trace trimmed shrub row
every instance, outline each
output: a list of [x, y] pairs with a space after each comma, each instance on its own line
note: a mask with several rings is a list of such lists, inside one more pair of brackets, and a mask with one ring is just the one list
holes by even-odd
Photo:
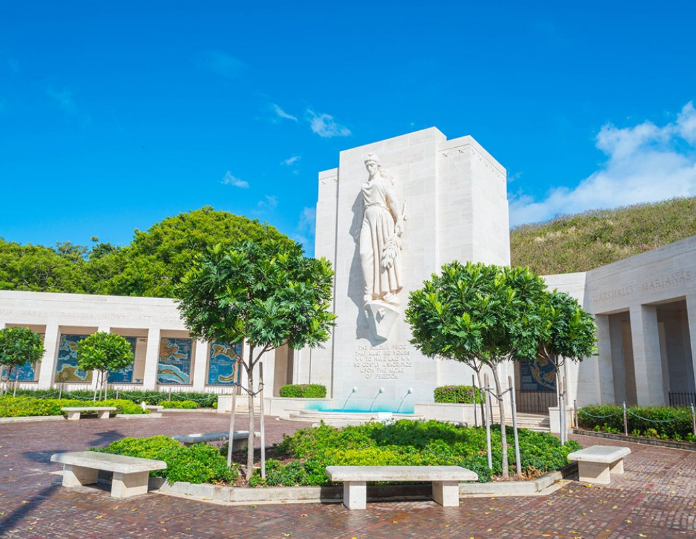
[[[56, 416], [64, 414], [61, 410], [62, 407], [68, 407], [89, 406], [93, 403], [82, 400], [68, 399], [51, 399], [45, 398], [41, 399], [23, 396], [19, 397], [13, 397], [9, 395], [0, 396], [0, 417]], [[139, 405], [128, 400], [121, 400], [110, 399], [99, 401], [94, 405], [103, 406], [113, 406], [117, 408], [117, 413], [124, 414], [140, 414], [144, 413], [143, 409]]]
[[474, 396], [476, 404], [485, 401], [485, 394], [478, 389], [472, 386], [460, 385], [452, 385], [450, 386], [446, 386], [436, 387], [434, 391], [434, 399], [436, 403], [451, 403], [474, 404]]
[[[687, 408], [653, 407], [628, 407], [627, 415], [628, 432], [635, 436], [644, 436], [667, 439], [695, 441], [692, 431], [691, 410]], [[578, 422], [581, 429], [620, 433], [624, 433], [623, 406], [609, 405], [584, 406], [578, 410]]]
[[289, 384], [281, 387], [279, 391], [280, 397], [297, 398], [322, 398], [326, 397], [326, 388], [324, 385], [314, 384]]
[[[164, 402], [187, 401], [195, 402], [198, 408], [217, 408], [217, 394], [193, 392], [177, 392], [147, 391], [132, 390], [122, 391], [108, 390], [107, 397], [116, 398], [117, 393], [120, 400], [129, 400], [139, 404], [143, 401], [151, 405], [164, 405]], [[69, 398], [89, 400], [91, 401], [93, 397], [93, 390], [79, 390], [67, 392], [65, 391], [61, 392], [57, 389], [43, 390], [17, 389], [17, 396], [29, 396], [42, 399], [47, 398], [57, 399], [60, 393], [63, 399]]]
[[147, 438], [126, 438], [118, 442], [114, 442], [102, 449], [92, 449], [95, 451], [164, 461], [168, 464], [166, 469], [151, 472], [151, 476], [165, 477], [171, 483], [179, 481], [188, 482], [196, 484], [205, 483], [221, 484], [234, 482], [238, 476], [238, 467], [234, 464], [232, 468], [227, 467], [226, 460], [215, 447], [204, 444], [195, 444], [188, 447], [180, 446], [178, 442], [167, 436], [155, 436]]

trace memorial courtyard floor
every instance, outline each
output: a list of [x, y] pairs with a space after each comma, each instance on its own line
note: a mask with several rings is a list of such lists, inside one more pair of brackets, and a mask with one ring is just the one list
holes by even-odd
[[[340, 504], [291, 504], [247, 506], [216, 505], [152, 493], [125, 500], [110, 498], [108, 490], [83, 487], [68, 489], [60, 487], [61, 477], [50, 473], [61, 468], [48, 460], [54, 452], [83, 450], [129, 436], [170, 435], [225, 430], [229, 418], [210, 413], [170, 413], [159, 419], [137, 420], [116, 419], [0, 424], [0, 537], [25, 538], [212, 538], [404, 538], [538, 538], [667, 539], [696, 537], [696, 452], [630, 444], [632, 453], [625, 459], [626, 475], [613, 477], [611, 486], [592, 486], [571, 481], [548, 496], [463, 498], [459, 508], [444, 508], [432, 502], [369, 503], [366, 511], [349, 511]], [[270, 443], [305, 425], [268, 418], [267, 437]], [[576, 437], [585, 446], [617, 443], [595, 438]], [[245, 417], [238, 415], [236, 427], [245, 428]]]

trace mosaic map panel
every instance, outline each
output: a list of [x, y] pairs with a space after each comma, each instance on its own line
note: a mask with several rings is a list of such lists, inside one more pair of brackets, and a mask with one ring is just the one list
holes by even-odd
[[59, 346], [59, 350], [56, 367], [56, 382], [91, 382], [92, 378], [92, 372], [87, 373], [77, 367], [77, 345], [82, 339], [86, 338], [86, 335], [70, 335], [64, 334], [60, 336]]
[[553, 365], [546, 360], [535, 360], [534, 362], [520, 361], [520, 388], [522, 391], [555, 392], [556, 390], [555, 373]]
[[157, 378], [159, 384], [190, 384], [192, 339], [182, 338], [161, 338]]
[[207, 385], [231, 385], [239, 382], [240, 378], [240, 371], [238, 359], [241, 353], [241, 343], [230, 346], [222, 343], [212, 343], [210, 347], [210, 356], [208, 378]]

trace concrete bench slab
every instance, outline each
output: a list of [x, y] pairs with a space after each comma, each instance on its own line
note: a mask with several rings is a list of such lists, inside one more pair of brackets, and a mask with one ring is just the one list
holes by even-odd
[[[197, 443], [224, 442], [228, 440], [229, 436], [229, 431], [222, 431], [220, 432], [197, 433], [173, 436], [172, 439], [179, 441], [182, 445], [187, 446]], [[235, 431], [233, 438], [233, 451], [241, 450], [247, 443], [249, 435], [249, 431]], [[260, 432], [255, 432], [255, 437], [260, 437]]]
[[118, 409], [115, 407], [109, 407], [87, 406], [85, 407], [65, 407], [61, 408], [61, 411], [66, 412], [68, 420], [79, 420], [81, 416], [81, 413], [97, 413], [99, 419], [108, 419], [110, 412], [114, 412]]
[[568, 454], [568, 461], [577, 461], [578, 465], [579, 480], [584, 482], [602, 484], [610, 484], [611, 474], [624, 474], [623, 458], [630, 453], [630, 448], [617, 446], [592, 446], [587, 448]]
[[156, 412], [158, 413], [163, 411], [164, 410], [164, 406], [158, 405], [151, 405], [143, 404], [142, 406], [143, 410], [146, 410], [152, 412]]
[[118, 498], [126, 498], [147, 493], [148, 487], [149, 472], [155, 470], [166, 469], [167, 465], [162, 461], [87, 451], [81, 452], [61, 453], [52, 455], [50, 461], [63, 464], [63, 486], [70, 487], [97, 483], [98, 470], [108, 471], [113, 473], [111, 496]]
[[457, 507], [459, 503], [459, 481], [477, 481], [478, 477], [475, 472], [458, 466], [327, 466], [326, 472], [330, 479], [337, 482], [344, 482], [344, 492], [343, 503], [349, 509], [366, 509], [366, 481], [412, 482], [432, 482], [432, 494], [434, 501], [445, 507]]

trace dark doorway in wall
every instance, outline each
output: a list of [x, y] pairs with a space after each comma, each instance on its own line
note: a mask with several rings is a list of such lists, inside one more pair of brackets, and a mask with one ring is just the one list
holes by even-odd
[[611, 352], [615, 401], [618, 405], [624, 402], [631, 407], [637, 404], [637, 397], [630, 315], [628, 311], [624, 312], [608, 315], [610, 332]]
[[686, 301], [682, 300], [657, 305], [657, 315], [660, 343], [660, 353], [662, 360], [663, 385], [667, 394], [669, 404], [673, 406], [687, 406], [694, 402], [696, 395], [696, 388]]

